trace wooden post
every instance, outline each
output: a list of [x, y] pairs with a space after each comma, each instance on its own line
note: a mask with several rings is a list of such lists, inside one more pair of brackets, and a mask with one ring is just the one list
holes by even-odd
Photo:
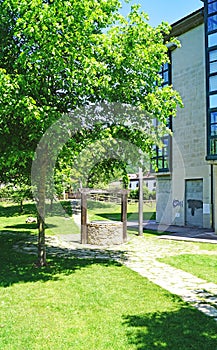
[[143, 234], [143, 175], [142, 168], [139, 168], [139, 203], [138, 207], [139, 217], [138, 223], [139, 231], [138, 233], [141, 237]]
[[81, 192], [81, 244], [87, 244], [87, 194], [83, 192]]
[[127, 242], [127, 191], [125, 190], [124, 192], [124, 189], [121, 195], [121, 220], [123, 224], [123, 242]]

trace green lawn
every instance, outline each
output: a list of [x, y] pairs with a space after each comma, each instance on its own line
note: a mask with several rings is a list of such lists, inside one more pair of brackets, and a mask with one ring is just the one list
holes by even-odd
[[[119, 204], [112, 203], [108, 203], [92, 201], [88, 201], [88, 217], [90, 221], [101, 220], [112, 220], [119, 221], [121, 218], [121, 205]], [[144, 204], [143, 211], [143, 218], [144, 220], [148, 220], [155, 219], [155, 215], [156, 207], [155, 203], [151, 202]], [[136, 204], [128, 204], [127, 213], [127, 217], [129, 221], [138, 221], [138, 203], [134, 203]]]
[[161, 259], [157, 259], [176, 268], [177, 268], [181, 269], [192, 274], [209, 282], [212, 282], [217, 284], [217, 245], [212, 244], [214, 250], [215, 248], [216, 252], [216, 255], [204, 255], [200, 254], [198, 255], [190, 254], [186, 254], [178, 255]]
[[25, 214], [19, 217], [16, 206], [0, 207], [0, 349], [5, 350], [64, 350], [72, 349], [79, 350], [140, 350], [144, 349], [153, 350], [183, 350], [188, 349], [199, 350], [217, 350], [217, 323], [197, 310], [191, 307], [176, 296], [155, 285], [131, 270], [112, 260], [94, 259], [64, 258], [48, 255], [49, 266], [39, 269], [34, 266], [36, 256], [17, 251], [14, 247], [19, 242], [23, 244], [36, 236], [37, 230], [34, 224], [27, 226], [24, 220], [26, 216], [34, 214], [35, 207], [28, 204], [25, 208]]
[[[24, 212], [20, 216], [20, 209], [18, 205], [7, 203], [0, 203], [0, 230], [3, 229], [8, 232], [12, 232], [28, 233], [37, 234], [37, 227], [36, 223], [29, 224], [25, 222], [27, 218], [29, 216], [37, 217], [36, 207], [33, 203], [28, 203], [24, 204]], [[60, 214], [59, 211], [62, 207], [56, 204], [56, 211], [55, 208], [55, 203], [54, 206], [53, 215], [51, 216], [49, 215], [49, 211], [46, 219], [47, 227], [46, 234], [47, 236], [60, 234], [59, 227], [62, 227], [62, 234], [79, 233], [80, 231], [78, 227], [71, 216], [71, 208], [69, 202], [64, 202], [62, 203], [65, 213], [60, 216], [57, 214]]]
[[[20, 209], [18, 205], [6, 203], [0, 203], [0, 229], [5, 229], [12, 232], [26, 232], [37, 233], [36, 224], [26, 224], [25, 222], [27, 217], [30, 216], [36, 217], [36, 208], [34, 204], [28, 203], [24, 204], [24, 212], [20, 216]], [[46, 217], [47, 228], [46, 235], [70, 234], [72, 233], [76, 234], [80, 233], [80, 229], [74, 222], [71, 208], [70, 201], [61, 201], [62, 207], [58, 204], [53, 204], [52, 217], [49, 213], [49, 205], [47, 206], [48, 212], [47, 219]], [[110, 220], [121, 221], [121, 206], [120, 204], [91, 201], [88, 201], [88, 221]], [[155, 211], [156, 209], [155, 204], [150, 202], [150, 203], [144, 205], [144, 211], [143, 216], [144, 220], [155, 219]], [[138, 221], [138, 204], [128, 204], [128, 212], [127, 216], [129, 221]], [[64, 209], [65, 213], [61, 211]], [[59, 231], [61, 226], [61, 232]]]
[[12, 246], [18, 241], [28, 239], [28, 235], [1, 232], [0, 237], [0, 334], [0, 349], [9, 350], [19, 349], [23, 350], [32, 349], [55, 350], [66, 349], [87, 350], [168, 349], [172, 350], [195, 349], [213, 350], [217, 348], [217, 324], [212, 320], [174, 296], [127, 268], [115, 262], [97, 259], [80, 259], [74, 258], [68, 259], [49, 257], [49, 266], [38, 270], [33, 265], [36, 256], [16, 252]]

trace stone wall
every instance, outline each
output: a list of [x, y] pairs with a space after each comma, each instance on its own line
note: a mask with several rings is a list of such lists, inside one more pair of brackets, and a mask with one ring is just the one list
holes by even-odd
[[204, 31], [204, 24], [184, 34], [179, 37], [181, 47], [172, 52], [172, 82], [174, 87], [180, 94], [183, 100], [184, 108], [178, 110], [177, 116], [173, 121], [173, 169], [179, 171], [180, 167], [186, 167], [186, 173], [189, 168], [200, 167], [208, 167], [205, 157], [206, 153], [206, 101], [205, 68], [205, 54]]
[[89, 244], [94, 245], [105, 246], [121, 244], [123, 243], [123, 226], [122, 222], [113, 222], [107, 221], [109, 222], [92, 222], [87, 224], [88, 245]]
[[[172, 162], [171, 173], [167, 174], [168, 180], [160, 174], [158, 176], [157, 185], [159, 190], [157, 196], [157, 221], [168, 224], [183, 225], [187, 225], [187, 210], [186, 181], [199, 179], [203, 179], [203, 187], [201, 193], [204, 206], [202, 212], [202, 227], [210, 228], [211, 214], [211, 185], [210, 166], [206, 161], [206, 103], [205, 54], [204, 31], [204, 24], [199, 26], [179, 36], [181, 47], [172, 51], [172, 80], [173, 86], [180, 94], [183, 100], [184, 108], [178, 108], [177, 117], [173, 119], [172, 154]], [[169, 182], [169, 174], [172, 182]], [[170, 184], [171, 188], [167, 188]]]
[[[173, 180], [172, 187], [172, 204], [174, 200], [184, 204], [180, 206], [172, 207], [172, 220], [174, 224], [180, 225], [184, 225], [188, 224], [187, 215], [188, 211], [186, 187], [186, 181], [201, 179], [203, 180], [203, 187], [201, 190], [201, 199], [206, 207], [210, 206], [210, 165], [205, 161], [206, 151], [206, 96], [205, 73], [205, 54], [204, 31], [204, 25], [200, 25], [179, 37], [181, 43], [181, 47], [172, 53], [172, 75], [174, 88], [178, 90], [182, 98], [184, 104], [184, 108], [178, 110], [177, 116], [173, 121], [173, 141], [172, 176]], [[202, 209], [202, 226], [210, 228], [210, 215], [206, 213]], [[201, 224], [198, 220], [198, 227]]]
[[172, 181], [170, 177], [164, 176], [159, 176], [157, 180], [157, 188], [156, 215], [156, 221], [161, 224], [165, 224], [167, 225], [172, 223], [172, 210], [171, 206], [172, 198]]

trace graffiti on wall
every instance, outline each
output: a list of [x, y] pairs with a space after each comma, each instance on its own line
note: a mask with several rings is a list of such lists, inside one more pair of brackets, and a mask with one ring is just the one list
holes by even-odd
[[179, 207], [183, 207], [184, 206], [184, 202], [179, 200], [174, 199], [172, 203], [172, 204], [174, 208]]
[[188, 208], [192, 209], [191, 210], [191, 215], [194, 216], [195, 214], [195, 210], [200, 209], [204, 208], [203, 207], [203, 201], [201, 200], [188, 199], [187, 201], [188, 203]]

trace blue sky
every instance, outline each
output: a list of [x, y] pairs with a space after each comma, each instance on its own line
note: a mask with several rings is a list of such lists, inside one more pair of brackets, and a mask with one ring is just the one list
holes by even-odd
[[148, 14], [150, 19], [149, 23], [153, 26], [156, 26], [163, 21], [165, 21], [171, 24], [194, 11], [202, 7], [203, 3], [199, 0], [132, 0], [129, 5], [122, 1], [123, 5], [121, 12], [124, 16], [128, 13], [130, 8], [131, 4], [140, 4], [142, 10]]

